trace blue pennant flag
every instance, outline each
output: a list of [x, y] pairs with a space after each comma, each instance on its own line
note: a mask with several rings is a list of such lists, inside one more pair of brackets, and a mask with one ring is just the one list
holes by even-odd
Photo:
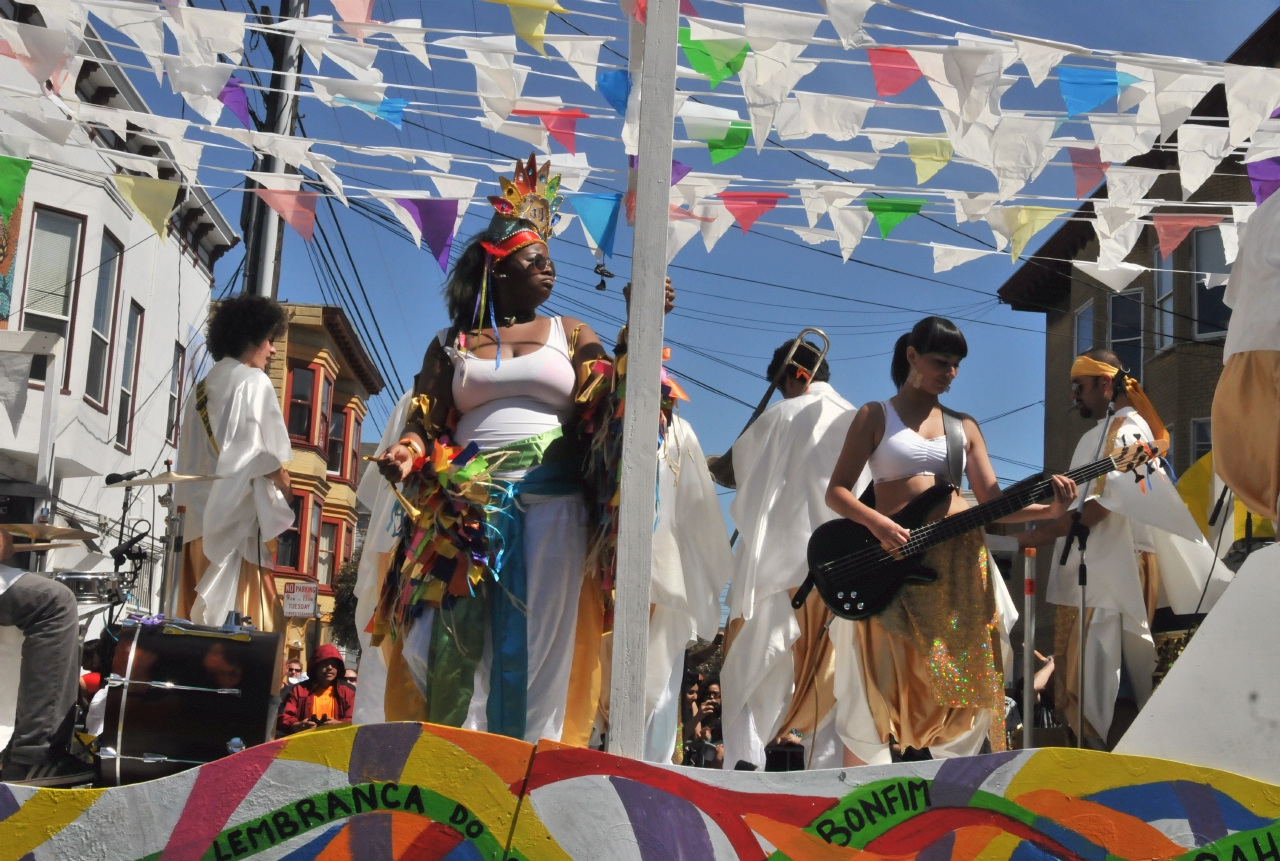
[[403, 113], [408, 104], [406, 100], [398, 98], [384, 98], [376, 110], [376, 116], [388, 121], [398, 129], [402, 128]]
[[1059, 66], [1057, 72], [1061, 94], [1066, 104], [1068, 117], [1072, 117], [1090, 110], [1117, 96], [1121, 90], [1135, 83], [1138, 79], [1131, 75], [1120, 73], [1113, 69], [1102, 69]]
[[612, 257], [617, 221], [623, 195], [617, 193], [573, 195], [569, 200], [587, 232], [606, 257]]
[[601, 71], [597, 75], [597, 87], [599, 92], [612, 107], [616, 110], [619, 115], [625, 116], [630, 92], [632, 86], [629, 74], [626, 70]]

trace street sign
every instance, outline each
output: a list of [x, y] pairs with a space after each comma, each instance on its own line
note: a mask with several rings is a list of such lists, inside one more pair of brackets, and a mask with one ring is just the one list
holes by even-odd
[[318, 594], [318, 585], [314, 583], [307, 583], [291, 581], [284, 584], [283, 601], [283, 609], [285, 617], [312, 617], [316, 614]]

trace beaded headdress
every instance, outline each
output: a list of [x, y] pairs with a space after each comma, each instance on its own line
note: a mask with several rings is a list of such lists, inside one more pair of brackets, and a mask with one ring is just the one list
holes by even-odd
[[560, 175], [550, 176], [549, 160], [538, 167], [535, 155], [531, 153], [527, 165], [517, 159], [513, 180], [500, 176], [501, 196], [490, 196], [489, 200], [496, 211], [481, 239], [483, 245], [494, 259], [500, 259], [534, 242], [546, 242], [559, 219], [559, 209], [564, 199], [559, 195]]

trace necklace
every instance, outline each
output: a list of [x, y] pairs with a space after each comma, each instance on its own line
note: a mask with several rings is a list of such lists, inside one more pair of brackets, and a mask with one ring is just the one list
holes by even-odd
[[532, 322], [536, 317], [536, 312], [531, 311], [524, 314], [520, 314], [508, 316], [501, 316], [497, 317], [500, 327], [511, 327], [512, 325]]

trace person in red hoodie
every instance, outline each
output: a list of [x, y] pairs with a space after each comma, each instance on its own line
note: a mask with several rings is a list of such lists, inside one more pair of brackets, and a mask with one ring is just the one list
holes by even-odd
[[354, 689], [343, 681], [345, 665], [339, 650], [331, 644], [322, 644], [314, 653], [308, 671], [309, 679], [288, 689], [278, 722], [279, 734], [291, 734], [321, 726], [330, 727], [350, 724], [354, 705]]

